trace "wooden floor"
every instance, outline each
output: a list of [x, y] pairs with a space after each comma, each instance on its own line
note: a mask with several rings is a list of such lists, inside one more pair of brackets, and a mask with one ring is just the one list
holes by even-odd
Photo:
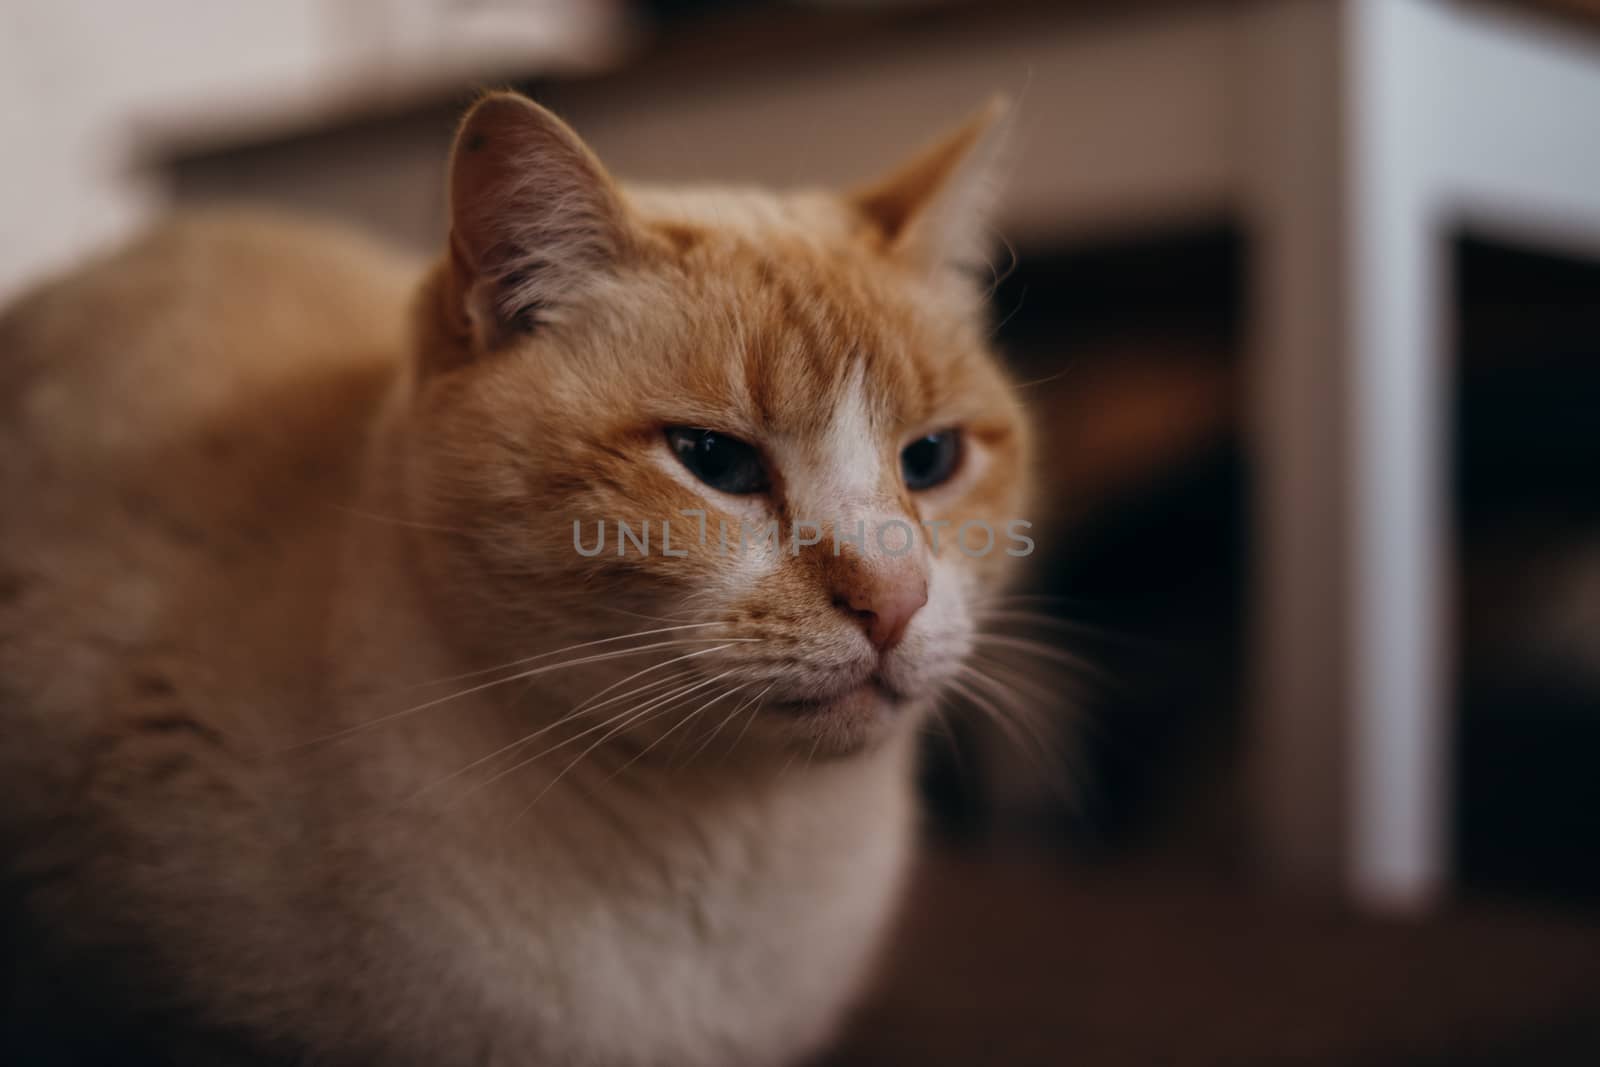
[[1335, 905], [1265, 896], [1222, 881], [1152, 869], [1075, 869], [1025, 858], [997, 858], [944, 852], [931, 854], [919, 873], [898, 945], [883, 981], [828, 1067], [875, 1064], [1155, 1067], [1162, 1065], [1423, 1065], [1427, 1067], [1590, 1067], [1600, 1063], [1600, 915], [1467, 901], [1429, 922], [1407, 923], [1356, 918]]

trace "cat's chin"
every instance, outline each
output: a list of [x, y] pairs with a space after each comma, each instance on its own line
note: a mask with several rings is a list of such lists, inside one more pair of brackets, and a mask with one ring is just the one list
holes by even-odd
[[835, 755], [846, 755], [870, 746], [889, 733], [911, 713], [914, 703], [911, 698], [875, 676], [852, 687], [827, 696], [769, 704], [770, 712], [787, 718], [798, 737], [805, 744]]

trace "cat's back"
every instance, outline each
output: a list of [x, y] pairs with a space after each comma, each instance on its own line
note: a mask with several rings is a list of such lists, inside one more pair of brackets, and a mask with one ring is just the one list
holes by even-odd
[[339, 228], [259, 212], [203, 212], [173, 217], [124, 247], [29, 292], [0, 314], [0, 431], [25, 452], [48, 451], [58, 461], [90, 462], [180, 439], [204, 421], [228, 416], [247, 403], [262, 404], [268, 392], [316, 378], [369, 371], [400, 358], [407, 327], [407, 305], [419, 268], [409, 257]]
[[203, 643], [240, 643], [268, 597], [293, 601], [307, 561], [318, 559], [317, 524], [350, 493], [372, 415], [404, 357], [416, 263], [363, 238], [319, 225], [261, 214], [200, 214], [172, 219], [123, 248], [28, 293], [0, 315], [0, 664], [0, 695], [35, 710], [47, 703], [99, 707], [131, 663], [150, 655], [197, 662], [208, 658]]

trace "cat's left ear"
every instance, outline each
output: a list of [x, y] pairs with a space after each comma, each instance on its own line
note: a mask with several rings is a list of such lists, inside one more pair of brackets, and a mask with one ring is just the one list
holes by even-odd
[[487, 349], [556, 321], [574, 307], [614, 268], [628, 247], [630, 229], [624, 204], [613, 178], [573, 130], [553, 114], [520, 94], [499, 91], [482, 97], [463, 119], [452, 151], [449, 182], [450, 262], [457, 299], [478, 345]]
[[946, 266], [968, 268], [987, 263], [990, 241], [990, 221], [998, 194], [1000, 155], [1009, 130], [1010, 104], [998, 95], [953, 130], [926, 147], [890, 173], [847, 195], [850, 203], [877, 230], [892, 253], [908, 261], [931, 269]]

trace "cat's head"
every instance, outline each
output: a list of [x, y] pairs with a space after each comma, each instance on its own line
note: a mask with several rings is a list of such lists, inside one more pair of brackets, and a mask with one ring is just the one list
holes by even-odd
[[976, 606], [1029, 548], [1023, 506], [1029, 439], [1019, 405], [988, 344], [984, 223], [996, 115], [993, 105], [880, 181], [843, 193], [621, 187], [567, 125], [523, 97], [494, 93], [464, 119], [451, 160], [449, 253], [424, 291], [408, 477], [431, 576], [448, 622], [467, 640], [505, 658], [588, 640], [587, 656], [660, 642], [659, 648], [606, 663], [613, 682], [669, 658], [616, 691], [639, 698], [609, 703], [596, 721], [657, 699], [645, 722], [715, 721], [746, 707], [758, 736], [829, 752], [859, 748], [929, 707], [971, 651]]

